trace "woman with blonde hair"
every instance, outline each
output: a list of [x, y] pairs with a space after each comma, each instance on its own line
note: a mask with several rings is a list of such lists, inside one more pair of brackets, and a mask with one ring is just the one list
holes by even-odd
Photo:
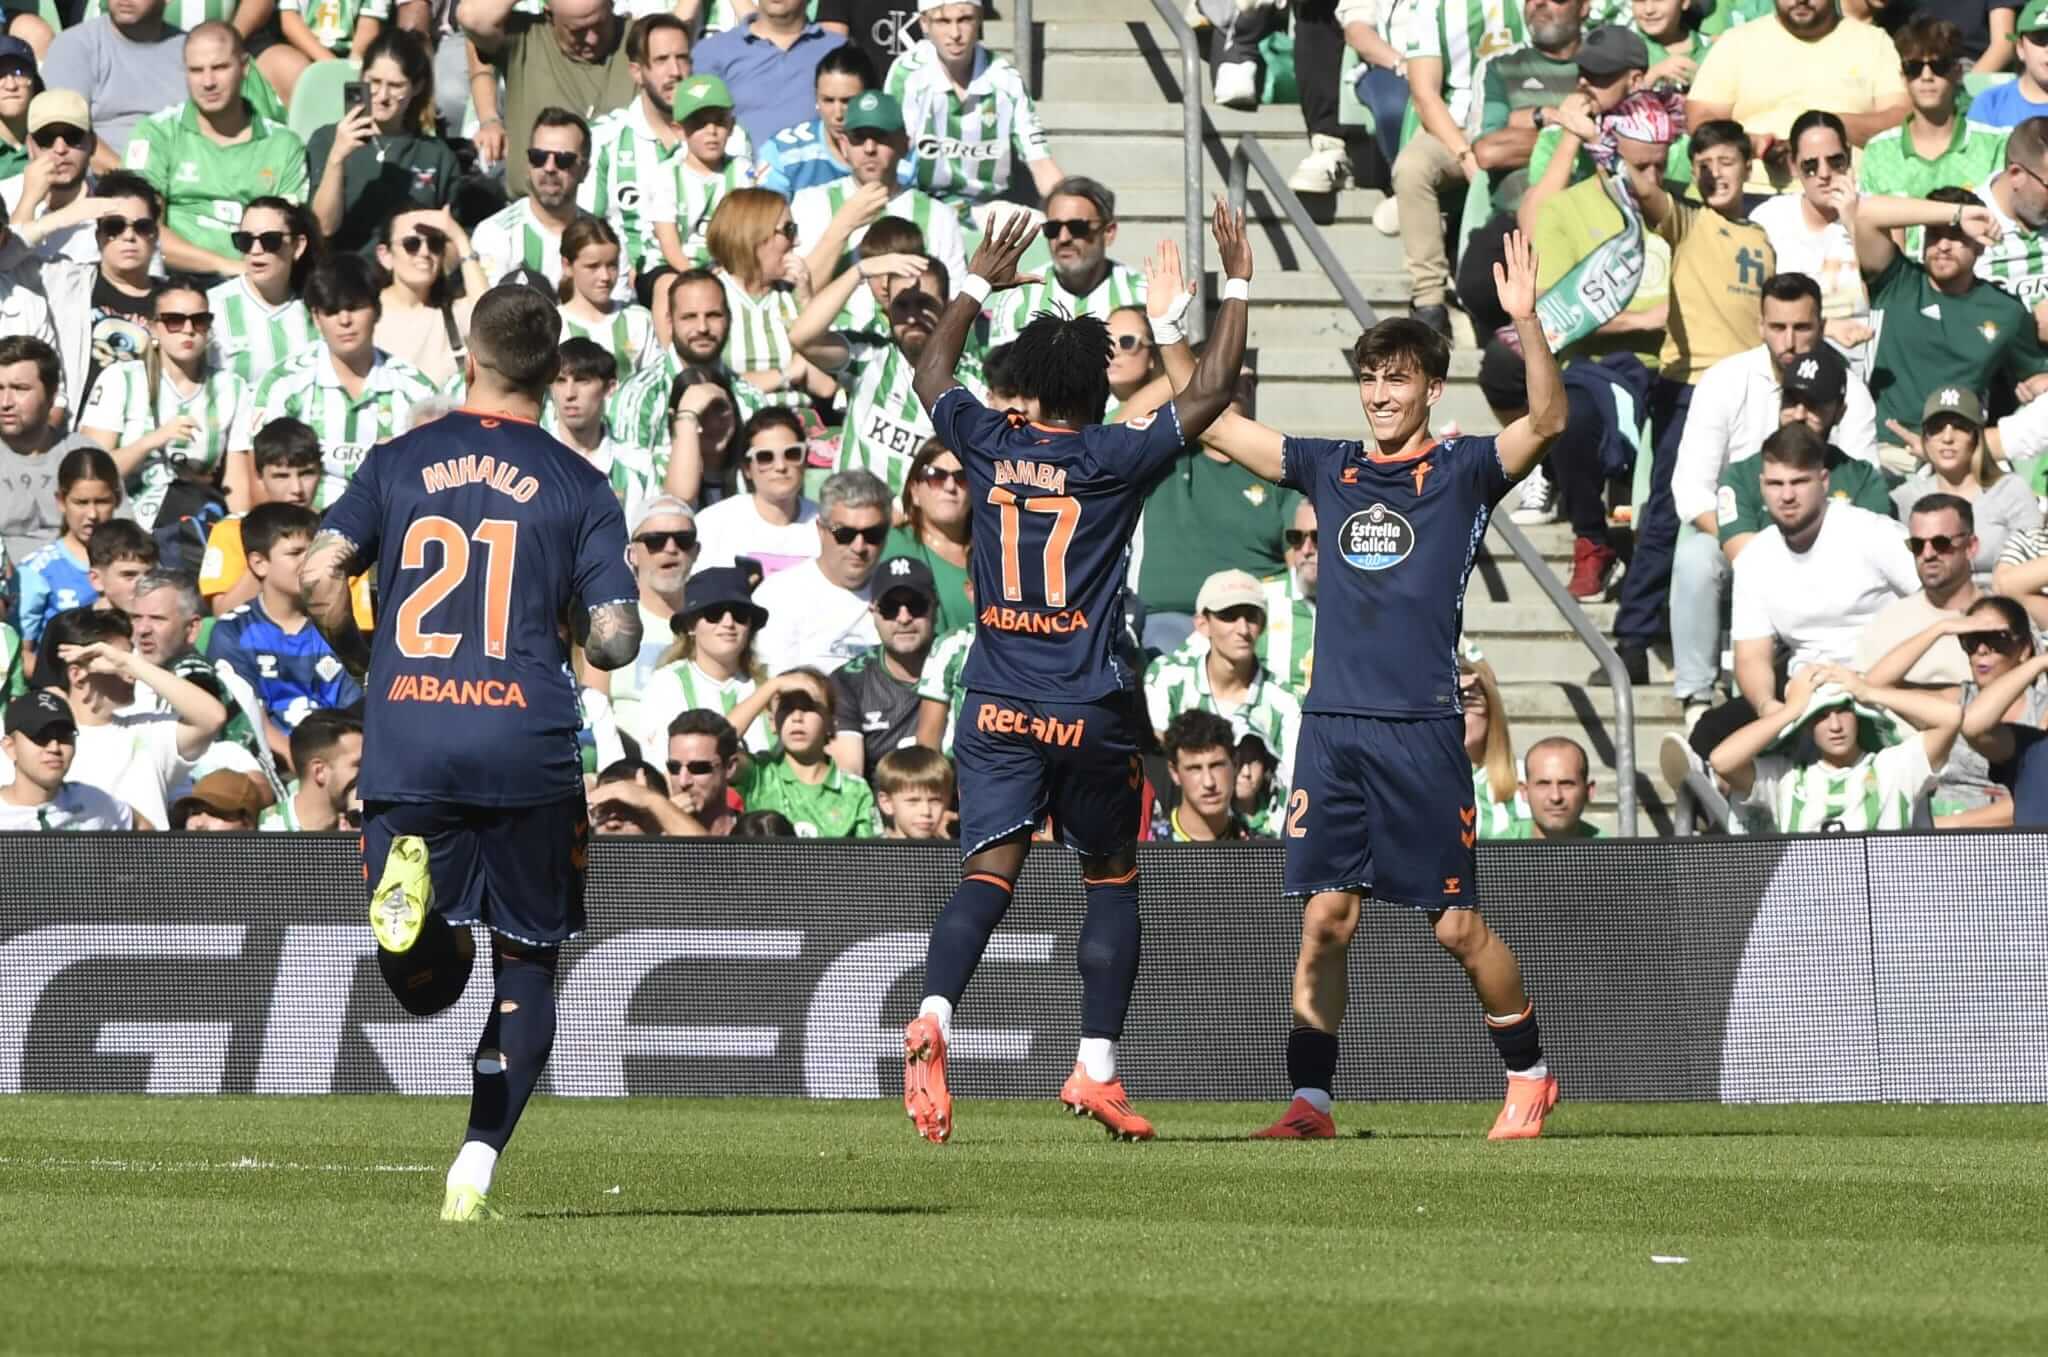
[[786, 199], [766, 189], [746, 188], [732, 191], [716, 206], [706, 231], [706, 242], [727, 299], [730, 321], [724, 352], [725, 364], [742, 378], [737, 392], [743, 417], [766, 405], [802, 406], [809, 397], [830, 398], [838, 389], [833, 379], [801, 358], [789, 339], [789, 326], [812, 294], [812, 281], [802, 258], [794, 249], [797, 230]]
[[754, 655], [754, 640], [769, 615], [752, 598], [746, 572], [735, 566], [700, 569], [689, 580], [685, 608], [673, 614], [670, 625], [675, 638], [640, 691], [635, 735], [646, 757], [659, 764], [666, 756], [669, 724], [684, 711], [703, 708], [733, 717], [744, 714], [751, 729], [738, 729], [747, 748], [760, 752], [772, 747], [774, 734], [757, 721], [758, 704], [737, 715], [734, 710], [754, 695], [767, 676]]
[[1477, 831], [1480, 838], [1505, 837], [1517, 822], [1530, 820], [1531, 813], [1519, 790], [1521, 775], [1514, 750], [1509, 719], [1505, 711], [1494, 670], [1484, 659], [1462, 659], [1460, 663], [1460, 697], [1464, 718], [1464, 746], [1474, 769], [1474, 799], [1478, 814]]
[[904, 519], [893, 528], [882, 550], [883, 557], [906, 556], [921, 559], [932, 571], [938, 595], [937, 635], [975, 623], [967, 565], [971, 534], [971, 517], [966, 476], [960, 459], [937, 438], [928, 439], [910, 462], [901, 498]]
[[621, 241], [609, 223], [600, 217], [583, 213], [564, 229], [559, 247], [563, 276], [558, 287], [562, 339], [586, 338], [602, 347], [616, 362], [616, 380], [622, 384], [638, 370], [661, 361], [653, 314], [645, 307], [615, 296], [621, 265]]

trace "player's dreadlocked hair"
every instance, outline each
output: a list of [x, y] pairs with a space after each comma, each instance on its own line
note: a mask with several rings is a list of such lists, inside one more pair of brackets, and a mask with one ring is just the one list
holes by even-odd
[[1102, 422], [1110, 394], [1107, 366], [1112, 352], [1107, 325], [1095, 316], [1066, 317], [1047, 313], [1031, 321], [1010, 346], [1010, 361], [1020, 389], [1013, 394], [1035, 398], [1042, 419], [1075, 427]]

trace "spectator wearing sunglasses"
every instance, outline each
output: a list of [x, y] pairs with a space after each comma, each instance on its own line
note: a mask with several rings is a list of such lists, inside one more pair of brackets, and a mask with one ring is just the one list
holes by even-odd
[[654, 766], [639, 759], [620, 759], [600, 771], [589, 797], [589, 813], [593, 832], [603, 835], [702, 837], [706, 832], [702, 824], [670, 796], [668, 779]]
[[[582, 676], [582, 683], [607, 695], [617, 728], [638, 737], [645, 733], [659, 737], [660, 726], [641, 722], [639, 711], [644, 691], [660, 669], [677, 633], [674, 620], [684, 605], [686, 585], [698, 554], [695, 519], [688, 505], [670, 496], [659, 496], [627, 511], [633, 534], [627, 556], [637, 579], [643, 642], [634, 662], [610, 672], [594, 670]], [[658, 747], [659, 738], [642, 748]]]
[[1319, 556], [1316, 513], [1312, 502], [1305, 497], [1296, 497], [1290, 525], [1283, 532], [1285, 571], [1264, 581], [1267, 625], [1259, 637], [1256, 653], [1260, 663], [1298, 697], [1306, 697], [1310, 681], [1316, 613], [1316, 596]]
[[827, 675], [880, 641], [871, 607], [876, 571], [891, 522], [891, 499], [886, 485], [868, 471], [848, 470], [835, 473], [821, 486], [815, 530], [820, 549], [817, 557], [766, 578], [755, 596], [771, 617], [760, 633], [760, 654], [769, 674], [779, 674], [805, 665]]
[[1973, 515], [1975, 544], [1968, 564], [1980, 583], [1988, 584], [2008, 540], [2038, 531], [2043, 521], [2039, 501], [2024, 478], [2004, 470], [1987, 445], [1983, 405], [1973, 391], [1951, 385], [1929, 393], [1919, 430], [1922, 467], [1891, 492], [1901, 518], [1937, 494], [1958, 498], [1968, 504]]
[[681, 714], [701, 707], [727, 717], [748, 749], [763, 751], [773, 746], [772, 730], [755, 722], [765, 702], [746, 708], [742, 720], [741, 705], [756, 694], [766, 674], [756, 656], [756, 637], [771, 615], [753, 598], [745, 572], [733, 566], [700, 570], [690, 580], [686, 605], [671, 615], [668, 625], [671, 642], [658, 658], [657, 668], [640, 689], [638, 709], [627, 728], [646, 750], [663, 748], [672, 723]]
[[1974, 582], [1969, 563], [1976, 541], [1970, 502], [1948, 493], [1933, 493], [1914, 503], [1908, 521], [1907, 549], [1912, 553], [1921, 590], [1885, 605], [1864, 628], [1857, 640], [1855, 665], [1878, 683], [1957, 689], [1969, 675], [1969, 658], [1965, 648], [1944, 639], [1953, 633], [1946, 628], [1984, 597]]
[[300, 293], [318, 253], [318, 230], [306, 208], [277, 197], [263, 197], [246, 204], [230, 244], [243, 256], [240, 275], [214, 286], [207, 299], [216, 319], [211, 345], [216, 360], [252, 383], [319, 340], [319, 333]]
[[970, 634], [976, 618], [967, 566], [971, 537], [971, 516], [966, 475], [959, 457], [935, 438], [928, 439], [910, 464], [900, 501], [905, 520], [893, 528], [883, 547], [884, 557], [912, 557], [922, 563], [933, 579], [938, 611], [937, 630], [942, 636], [964, 628]]
[[[423, 38], [403, 28], [385, 28], [362, 55], [362, 79], [370, 94], [366, 103], [349, 107], [338, 122], [312, 132], [307, 148], [313, 211], [330, 248], [373, 255], [385, 234], [380, 228], [394, 215], [413, 208], [430, 209], [447, 206], [460, 171], [459, 161], [447, 142], [434, 135], [430, 109], [433, 93], [432, 57]], [[340, 7], [320, 5], [317, 10], [326, 14]]]
[[798, 838], [867, 838], [880, 836], [880, 821], [873, 794], [865, 781], [842, 770], [829, 754], [829, 743], [837, 718], [835, 695], [827, 676], [815, 668], [800, 667], [776, 676], [736, 710], [736, 718], [765, 706], [770, 712], [778, 744], [769, 754], [744, 759], [736, 785], [750, 812], [775, 811], [788, 817]]
[[778, 406], [757, 411], [740, 430], [741, 471], [747, 493], [727, 497], [701, 512], [698, 523], [702, 548], [697, 570], [733, 565], [740, 555], [756, 559], [770, 577], [818, 556], [821, 537], [813, 525], [819, 520], [819, 505], [802, 495], [803, 470], [808, 452], [803, 426], [794, 411]]
[[142, 121], [126, 151], [123, 165], [144, 177], [166, 200], [162, 249], [169, 268], [201, 274], [231, 275], [240, 271], [240, 254], [231, 240], [235, 227], [222, 216], [223, 207], [270, 195], [301, 203], [307, 194], [308, 170], [304, 143], [290, 129], [259, 114], [241, 92], [249, 61], [240, 33], [227, 22], [202, 23], [185, 38], [184, 59], [188, 98]]
[[698, 708], [682, 712], [668, 725], [666, 741], [669, 798], [701, 824], [708, 835], [718, 837], [731, 835], [744, 804], [730, 785], [738, 773], [741, 741], [727, 720], [717, 710]]
[[102, 369], [78, 416], [78, 430], [108, 450], [131, 488], [134, 517], [144, 527], [153, 529], [166, 505], [177, 516], [193, 511], [212, 497], [213, 487], [224, 483], [227, 508], [238, 513], [253, 507], [250, 445], [253, 434], [253, 390], [237, 373], [212, 365], [207, 350], [212, 320], [203, 283], [187, 275], [168, 280], [154, 296], [150, 346], [139, 362], [117, 362]]
[[529, 11], [512, 0], [458, 0], [453, 18], [474, 44], [478, 54], [503, 76], [506, 88], [502, 120], [487, 118], [480, 132], [493, 132], [504, 145], [506, 189], [514, 196], [529, 192], [529, 132], [538, 125], [537, 116], [547, 109], [585, 109], [593, 119], [625, 107], [637, 94], [624, 25], [609, 0], [556, 0]]
[[2015, 25], [2019, 71], [2016, 79], [1996, 86], [1973, 98], [1969, 108], [1970, 120], [1994, 128], [2012, 128], [2029, 119], [2048, 115], [2048, 0], [2034, 0], [2022, 9]]
[[1120, 307], [1107, 320], [1111, 352], [1108, 367], [1110, 392], [1104, 423], [1120, 423], [1151, 412], [1172, 398], [1173, 392], [1151, 337], [1148, 318], [1142, 306]]
[[874, 571], [875, 600], [871, 607], [880, 644], [854, 657], [831, 675], [838, 715], [831, 755], [843, 770], [856, 776], [869, 776], [886, 755], [901, 747], [915, 745], [920, 702], [917, 685], [934, 644], [937, 588], [929, 568], [915, 557], [884, 558]]
[[837, 276], [852, 260], [852, 251], [862, 243], [869, 225], [883, 215], [912, 223], [921, 234], [925, 254], [944, 267], [949, 277], [964, 277], [966, 261], [960, 223], [952, 208], [920, 188], [900, 185], [900, 169], [910, 154], [902, 107], [892, 95], [870, 90], [853, 99], [845, 116], [844, 135], [852, 172], [844, 178], [797, 192], [790, 207], [798, 229], [798, 246], [814, 279]]
[[447, 391], [461, 378], [471, 314], [490, 282], [473, 253], [469, 236], [448, 209], [407, 207], [392, 214], [382, 226], [373, 257], [382, 283], [374, 339], [379, 349], [417, 368], [439, 389]]
[[[1953, 815], [1949, 822], [1960, 827], [2006, 824], [2032, 828], [2048, 823], [2048, 761], [2035, 749], [2048, 730], [2048, 655], [2040, 652], [2024, 611], [2007, 598], [1986, 598], [1977, 606], [1987, 630], [1957, 631], [1957, 639], [1970, 653], [1972, 674], [1963, 691], [1963, 742], [1983, 765], [1983, 777], [1991, 785], [1993, 799], [1975, 811]], [[1950, 774], [1955, 773], [1955, 794], [1968, 790], [1974, 769], [1954, 755], [1943, 770], [1945, 788]]]
[[1968, 117], [1959, 112], [1957, 96], [1964, 77], [1961, 29], [1946, 19], [1923, 15], [1912, 19], [1893, 36], [1912, 109], [1906, 124], [1879, 133], [1867, 142], [1857, 168], [1859, 188], [1866, 195], [1923, 197], [1937, 187], [1952, 186], [1977, 191], [2003, 167], [2006, 130], [1981, 120], [1974, 100]]
[[565, 230], [579, 215], [577, 196], [589, 166], [590, 125], [580, 116], [563, 108], [544, 108], [534, 120], [524, 152], [527, 193], [476, 226], [472, 242], [488, 279], [499, 280], [516, 268], [538, 271], [557, 287], [563, 279], [562, 237]]
[[[19, 172], [0, 180], [0, 203], [7, 205], [10, 223], [17, 228], [29, 225], [89, 194], [90, 163], [97, 144], [84, 98], [72, 90], [45, 90], [29, 103], [27, 117], [27, 163]], [[32, 249], [43, 262], [65, 257], [86, 265], [98, 261], [98, 241], [89, 218], [59, 229], [41, 231], [31, 245], [16, 234], [0, 245], [0, 268], [17, 268], [16, 251]]]
[[1811, 276], [1821, 288], [1823, 316], [1829, 339], [1852, 348], [1869, 338], [1869, 298], [1858, 263], [1855, 244], [1841, 222], [1834, 200], [1839, 192], [1855, 192], [1847, 132], [1841, 119], [1831, 112], [1811, 108], [1795, 119], [1787, 139], [1800, 192], [1777, 195], [1756, 207], [1750, 220], [1764, 229], [1772, 247], [1778, 271]]
[[802, 257], [794, 250], [797, 228], [783, 197], [759, 188], [741, 188], [726, 195], [714, 211], [705, 236], [726, 298], [729, 325], [724, 352], [726, 363], [741, 379], [735, 390], [746, 416], [769, 406], [801, 407], [813, 397], [830, 398], [839, 390], [831, 378], [803, 359], [790, 341], [788, 328], [812, 295], [812, 280]]
[[1054, 184], [1047, 196], [1046, 219], [1039, 228], [1050, 245], [1052, 264], [1049, 277], [1005, 291], [990, 302], [991, 344], [1011, 343], [1032, 319], [1042, 314], [1089, 315], [1106, 320], [1118, 308], [1145, 304], [1147, 284], [1140, 273], [1110, 259], [1107, 251], [1116, 239], [1115, 196], [1107, 187], [1090, 178], [1073, 175]]

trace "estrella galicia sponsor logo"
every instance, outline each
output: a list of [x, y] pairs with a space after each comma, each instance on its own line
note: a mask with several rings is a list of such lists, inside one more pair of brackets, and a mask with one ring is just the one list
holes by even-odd
[[1415, 535], [1412, 527], [1404, 516], [1383, 504], [1375, 504], [1349, 516], [1342, 525], [1339, 538], [1339, 549], [1344, 560], [1354, 568], [1367, 571], [1385, 570], [1408, 558], [1415, 545]]

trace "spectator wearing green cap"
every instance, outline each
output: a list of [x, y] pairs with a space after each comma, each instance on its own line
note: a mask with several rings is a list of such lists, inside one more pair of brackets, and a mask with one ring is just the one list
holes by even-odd
[[2011, 128], [2030, 118], [2048, 116], [2048, 0], [2032, 0], [2021, 12], [2014, 28], [2018, 38], [2019, 73], [2017, 79], [1983, 92], [1971, 101], [1969, 116], [1972, 121], [1991, 127]]
[[[704, 233], [717, 206], [733, 189], [752, 186], [758, 179], [756, 168], [748, 157], [727, 153], [734, 128], [734, 101], [730, 89], [720, 77], [702, 74], [689, 76], [676, 87], [672, 103], [674, 120], [682, 133], [684, 154], [669, 174], [650, 177], [640, 205], [658, 243], [662, 261], [678, 272], [707, 266], [711, 260]], [[665, 307], [666, 287], [652, 298], [657, 311]]]
[[1944, 19], [1921, 15], [1899, 29], [1894, 39], [1913, 112], [1903, 126], [1878, 133], [1866, 144], [1857, 172], [1862, 193], [1919, 197], [1943, 185], [1978, 190], [2003, 167], [2006, 131], [1983, 121], [1973, 103], [1967, 118], [1958, 108], [1958, 93], [1963, 80], [1965, 51], [1960, 28]]
[[894, 95], [870, 90], [853, 100], [846, 113], [844, 134], [851, 174], [830, 183], [799, 191], [790, 208], [798, 229], [798, 247], [815, 279], [832, 278], [843, 271], [872, 223], [884, 215], [911, 222], [922, 234], [927, 255], [943, 264], [952, 280], [966, 276], [963, 236], [957, 215], [922, 188], [900, 186], [899, 171], [910, 149], [902, 108]]
[[1928, 393], [1920, 426], [1923, 465], [1891, 493], [1902, 521], [1926, 495], [1944, 494], [1958, 497], [1971, 505], [1976, 546], [1970, 561], [1971, 569], [1987, 583], [2008, 539], [2037, 531], [2043, 523], [2038, 499], [2023, 477], [2003, 471], [1984, 439], [1985, 412], [1976, 392], [1960, 386], [1945, 386]]

